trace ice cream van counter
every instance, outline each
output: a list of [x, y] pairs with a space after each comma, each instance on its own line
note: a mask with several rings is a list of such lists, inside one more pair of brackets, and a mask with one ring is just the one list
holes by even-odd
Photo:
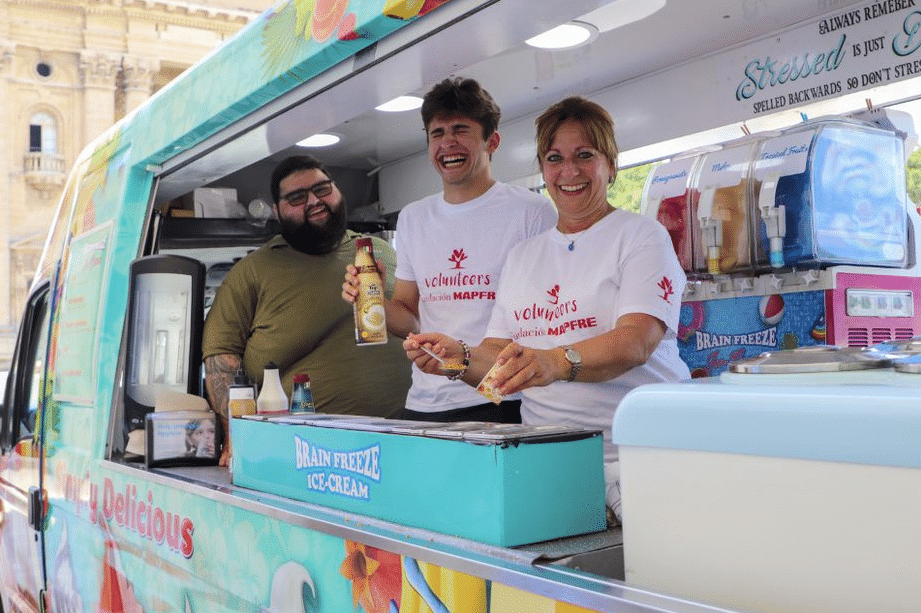
[[518, 599], [540, 593], [594, 612], [651, 613], [917, 611], [921, 587], [914, 579], [921, 563], [921, 451], [921, 413], [917, 401], [921, 385], [921, 339], [857, 349], [818, 346], [770, 353], [736, 363], [723, 376], [681, 384], [646, 385], [629, 393], [618, 410], [613, 429], [619, 452], [625, 528], [605, 528], [600, 434], [580, 429], [475, 423], [439, 424], [332, 415], [288, 415], [232, 420], [235, 451], [232, 472], [216, 467], [153, 468], [152, 475], [210, 489], [212, 497], [258, 513], [491, 581], [492, 603], [502, 610], [546, 610]]
[[921, 386], [921, 339], [856, 349], [821, 346], [769, 353], [733, 364], [723, 376], [686, 383], [642, 386], [629, 394], [618, 409], [613, 432], [619, 451], [625, 528], [605, 528], [601, 441], [599, 432], [561, 427], [474, 423], [441, 424], [322, 414], [297, 414], [233, 419], [232, 484], [225, 469], [184, 467], [159, 470], [211, 487], [216, 496], [302, 525], [492, 580], [499, 600], [520, 598], [519, 591], [542, 593], [597, 611], [692, 613], [708, 611], [914, 611], [921, 600], [921, 588], [912, 580], [921, 564], [921, 467], [921, 413], [917, 401]]
[[[605, 526], [600, 432], [577, 429], [475, 423], [433, 424], [315, 414], [234, 420], [233, 484], [228, 470], [217, 467], [152, 467], [151, 475], [174, 484], [177, 478], [200, 493], [203, 485], [213, 498], [264, 515], [459, 572], [490, 580], [490, 605], [504, 611], [617, 611], [627, 613], [727, 613], [727, 609], [682, 600], [624, 583], [622, 530]], [[335, 478], [335, 491], [311, 490], [309, 475], [324, 471], [354, 474], [353, 488], [341, 488], [347, 481]], [[378, 505], [371, 509], [344, 494], [362, 491], [357, 482], [368, 479], [368, 499]], [[575, 607], [547, 609], [547, 602], [530, 594], [542, 595]], [[404, 464], [392, 463], [398, 447]]]

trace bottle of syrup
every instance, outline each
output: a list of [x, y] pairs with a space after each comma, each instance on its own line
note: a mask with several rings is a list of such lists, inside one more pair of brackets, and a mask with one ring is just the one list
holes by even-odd
[[359, 281], [359, 293], [354, 304], [354, 310], [356, 334], [356, 341], [359, 346], [385, 344], [387, 340], [387, 331], [384, 304], [384, 289], [373, 252], [372, 239], [368, 237], [356, 238], [356, 247], [355, 264]]

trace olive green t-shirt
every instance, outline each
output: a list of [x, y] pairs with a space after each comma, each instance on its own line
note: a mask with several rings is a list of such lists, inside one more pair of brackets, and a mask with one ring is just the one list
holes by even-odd
[[[340, 297], [346, 265], [354, 261], [356, 233], [348, 231], [335, 252], [324, 256], [308, 255], [291, 248], [281, 236], [277, 236], [238, 262], [231, 270], [217, 292], [205, 323], [203, 338], [203, 357], [221, 354], [242, 355], [247, 374], [261, 385], [264, 364], [272, 361], [278, 366], [286, 393], [290, 395], [293, 374], [309, 373], [314, 401], [318, 411], [391, 417], [404, 407], [410, 380], [410, 363], [403, 350], [401, 339], [390, 335], [385, 345], [357, 346], [355, 338], [353, 308]], [[387, 297], [392, 295], [396, 257], [393, 250], [385, 241], [373, 238], [374, 255], [386, 265]]]

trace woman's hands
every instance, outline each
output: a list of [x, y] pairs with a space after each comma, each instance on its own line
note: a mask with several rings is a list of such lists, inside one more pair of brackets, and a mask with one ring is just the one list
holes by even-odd
[[[477, 347], [470, 348], [471, 355], [469, 375], [465, 380], [475, 387], [494, 363], [499, 365], [493, 380], [502, 395], [508, 395], [531, 387], [544, 386], [568, 376], [570, 365], [559, 348], [544, 350], [528, 348], [504, 339], [487, 338]], [[458, 341], [441, 333], [422, 333], [409, 336], [403, 344], [408, 358], [413, 361], [420, 370], [429, 374], [446, 375], [440, 362], [419, 348], [424, 346], [449, 363], [463, 363], [464, 349]]]
[[514, 342], [509, 342], [497, 357], [496, 362], [500, 367], [494, 377], [494, 382], [503, 395], [512, 394], [527, 388], [545, 386], [557, 380], [565, 379], [568, 375], [569, 362], [565, 360], [562, 350], [558, 348], [543, 350], [524, 347]]

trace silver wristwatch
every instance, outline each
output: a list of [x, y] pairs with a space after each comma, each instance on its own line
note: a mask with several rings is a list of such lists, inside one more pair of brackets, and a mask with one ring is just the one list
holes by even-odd
[[571, 346], [565, 345], [560, 347], [564, 350], [565, 359], [570, 363], [571, 367], [569, 376], [565, 381], [570, 382], [574, 381], [582, 367], [582, 358], [580, 353]]

